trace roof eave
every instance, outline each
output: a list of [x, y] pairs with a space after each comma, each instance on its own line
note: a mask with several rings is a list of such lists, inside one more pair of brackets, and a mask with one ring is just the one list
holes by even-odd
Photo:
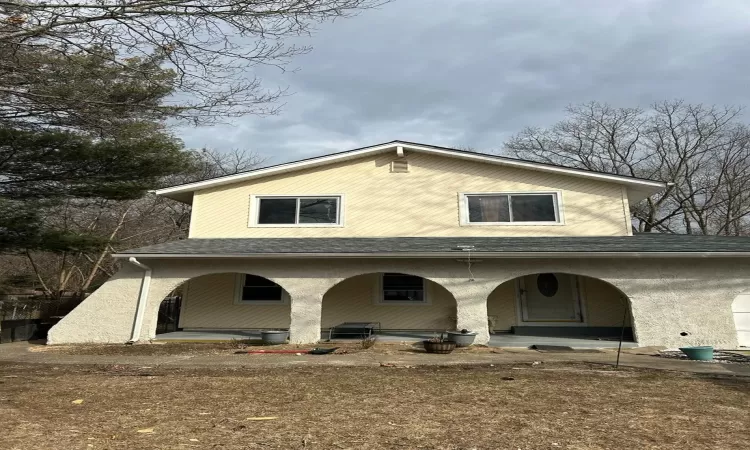
[[639, 201], [666, 188], [667, 184], [662, 182], [601, 173], [544, 164], [508, 158], [500, 158], [496, 156], [465, 152], [438, 147], [401, 141], [393, 141], [387, 143], [301, 161], [297, 161], [214, 179], [207, 180], [154, 190], [153, 193], [187, 203], [185, 194], [190, 193], [190, 201], [192, 201], [192, 192], [199, 190], [225, 185], [247, 180], [325, 165], [329, 163], [354, 159], [370, 154], [402, 147], [407, 149], [454, 157], [467, 160], [479, 161], [512, 167], [522, 168], [550, 173], [560, 173], [579, 177], [612, 182], [629, 186], [629, 199], [631, 190], [639, 194], [632, 195], [631, 202]]
[[[324, 257], [329, 258], [417, 258], [466, 259], [467, 252], [452, 251], [450, 252], [394, 252], [372, 253], [251, 253], [225, 254], [173, 254], [151, 253], [121, 253], [113, 254], [113, 258], [127, 258], [132, 257], [162, 259], [193, 258], [206, 259], [265, 258], [296, 258], [303, 259]], [[745, 258], [750, 257], [750, 252], [624, 252], [471, 252], [471, 256], [479, 261], [483, 258], [497, 259], [508, 258], [626, 258]]]

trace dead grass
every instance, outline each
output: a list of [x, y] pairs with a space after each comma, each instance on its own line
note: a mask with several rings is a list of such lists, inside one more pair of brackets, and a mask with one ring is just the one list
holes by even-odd
[[[750, 448], [750, 436], [745, 428], [750, 421], [750, 380], [745, 378], [711, 377], [652, 371], [612, 371], [580, 365], [544, 364], [543, 368], [526, 365], [464, 368], [368, 368], [342, 367], [259, 369], [232, 368], [209, 370], [120, 366], [96, 367], [71, 367], [0, 365], [0, 409], [3, 419], [2, 447], [13, 449], [125, 449], [140, 448], [163, 449], [345, 449], [439, 449], [558, 448], [579, 449], [624, 448], [694, 449], [703, 448]], [[278, 417], [270, 420], [252, 421], [253, 417]]]
[[[267, 346], [263, 346], [259, 340], [236, 340], [221, 342], [163, 342], [151, 344], [126, 345], [120, 344], [92, 344], [58, 345], [52, 346], [40, 345], [29, 347], [29, 352], [47, 352], [68, 355], [104, 356], [109, 355], [134, 356], [192, 356], [225, 354], [244, 349], [272, 350], [277, 349], [309, 349], [315, 347], [339, 347], [338, 353], [359, 353], [363, 352], [383, 354], [395, 354], [400, 351], [423, 348], [421, 343], [378, 342], [374, 340], [362, 341], [327, 342], [314, 345], [294, 345], [290, 344]], [[456, 349], [456, 353], [477, 353], [493, 351], [489, 347], [474, 346], [467, 348]]]

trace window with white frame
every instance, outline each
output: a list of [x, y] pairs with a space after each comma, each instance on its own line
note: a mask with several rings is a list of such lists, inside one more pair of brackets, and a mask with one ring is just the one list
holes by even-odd
[[284, 302], [285, 293], [282, 287], [276, 283], [264, 277], [248, 274], [243, 274], [239, 276], [237, 293], [239, 302], [244, 303], [280, 303]]
[[283, 196], [260, 196], [255, 198], [255, 216], [253, 220], [255, 225], [312, 226], [330, 226], [341, 225], [341, 196], [301, 196], [297, 197]]
[[426, 303], [425, 287], [425, 283], [422, 277], [415, 276], [397, 273], [383, 273], [381, 281], [381, 294], [380, 301], [383, 303]]
[[552, 193], [496, 193], [490, 194], [465, 194], [463, 203], [465, 209], [462, 213], [464, 223], [475, 224], [533, 223], [538, 224], [551, 223], [561, 223], [558, 193]]

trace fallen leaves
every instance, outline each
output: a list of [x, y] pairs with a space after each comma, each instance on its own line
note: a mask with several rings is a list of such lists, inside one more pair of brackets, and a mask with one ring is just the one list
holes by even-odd
[[70, 402], [73, 404], [79, 405], [83, 403], [85, 401], [82, 399], [77, 399]]
[[144, 428], [146, 429], [141, 429], [137, 430], [137, 433], [152, 433], [154, 432], [154, 428]]

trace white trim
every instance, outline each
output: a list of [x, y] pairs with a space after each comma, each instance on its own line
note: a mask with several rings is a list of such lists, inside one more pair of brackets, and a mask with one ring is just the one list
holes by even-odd
[[412, 306], [424, 306], [431, 305], [431, 292], [429, 280], [416, 275], [406, 274], [403, 275], [416, 276], [422, 279], [423, 293], [424, 299], [421, 301], [388, 301], [384, 300], [384, 289], [383, 278], [386, 273], [379, 273], [376, 293], [375, 298], [375, 305], [386, 305], [403, 306], [407, 305]]
[[580, 169], [573, 169], [537, 163], [490, 155], [483, 155], [433, 147], [419, 144], [408, 143], [400, 141], [394, 141], [353, 151], [313, 158], [308, 160], [293, 162], [223, 177], [160, 189], [151, 191], [156, 194], [167, 197], [182, 193], [189, 193], [194, 191], [250, 179], [323, 165], [338, 161], [357, 158], [374, 153], [396, 149], [400, 146], [410, 150], [474, 161], [484, 162], [513, 167], [517, 167], [551, 173], [555, 173], [600, 180], [608, 181], [641, 188], [634, 193], [634, 200], [640, 200], [656, 193], [666, 188], [667, 183], [588, 171]]
[[[115, 258], [128, 258], [134, 256], [141, 258], [166, 259], [181, 258], [218, 259], [229, 258], [268, 258], [272, 259], [305, 258], [364, 258], [368, 259], [389, 258], [421, 258], [428, 259], [437, 258], [464, 259], [465, 252], [454, 251], [450, 252], [394, 252], [372, 253], [329, 253], [325, 252], [315, 253], [248, 253], [226, 254], [175, 254], [151, 253], [133, 254], [123, 253], [110, 255]], [[484, 252], [478, 251], [471, 254], [479, 258], [498, 258], [502, 259], [525, 258], [611, 258], [615, 257], [634, 258], [750, 258], [750, 252]]]
[[138, 261], [136, 257], [132, 256], [128, 260], [129, 262], [144, 271], [140, 287], [139, 296], [137, 302], [135, 316], [131, 334], [130, 342], [136, 342], [140, 340], [148, 297], [152, 274], [152, 268]]
[[519, 277], [515, 279], [516, 303], [516, 313], [519, 326], [548, 326], [552, 327], [583, 326], [588, 326], [587, 312], [583, 305], [583, 298], [580, 280], [580, 276], [562, 273], [554, 273], [556, 277], [564, 276], [568, 277], [572, 280], [571, 293], [575, 301], [574, 305], [575, 311], [580, 320], [578, 321], [553, 320], [545, 321], [530, 321], [526, 320], [527, 314], [525, 278], [529, 276], [540, 274], [530, 274]]
[[234, 303], [236, 305], [285, 305], [289, 303], [289, 295], [283, 287], [281, 287], [281, 300], [242, 300], [242, 290], [244, 286], [244, 281], [245, 273], [237, 273], [235, 276]]
[[633, 235], [633, 231], [632, 216], [631, 217], [629, 202], [627, 194], [627, 189], [625, 186], [621, 186], [621, 196], [623, 207], [623, 212], [625, 221], [626, 233], [629, 237]]
[[[565, 226], [564, 210], [561, 190], [544, 190], [542, 191], [512, 191], [490, 192], [471, 192], [459, 193], [460, 222], [460, 226]], [[552, 195], [554, 204], [556, 222], [550, 222], [538, 221], [530, 222], [471, 222], [469, 219], [469, 213], [467, 196], [498, 196], [500, 195], [516, 196], [525, 195]], [[512, 201], [509, 201], [512, 220]]]
[[195, 220], [193, 220], [197, 217], [196, 210], [197, 212], [195, 202], [191, 202], [190, 207], [190, 213], [188, 218], [189, 222], [188, 231], [188, 238], [192, 238], [193, 236], [193, 232], [195, 225], [194, 226]]
[[[345, 214], [344, 210], [345, 206], [345, 194], [318, 194], [314, 195], [306, 194], [302, 195], [282, 194], [270, 194], [266, 195], [258, 194], [252, 194], [250, 197], [250, 202], [248, 227], [253, 228], [331, 228], [344, 227], [344, 222]], [[337, 198], [337, 223], [306, 223], [284, 224], [258, 224], [259, 212], [259, 204], [261, 199], [289, 199], [291, 198], [297, 199], [297, 208], [295, 220], [299, 221], [299, 205], [300, 199], [311, 198]]]
[[180, 311], [178, 321], [177, 328], [183, 328], [182, 323], [184, 319], [188, 299], [190, 282], [193, 279], [188, 279], [183, 285], [183, 291], [182, 298], [180, 306]]

